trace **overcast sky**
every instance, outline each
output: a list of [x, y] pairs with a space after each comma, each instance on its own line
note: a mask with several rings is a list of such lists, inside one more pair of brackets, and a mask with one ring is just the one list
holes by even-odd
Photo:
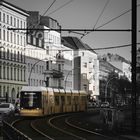
[[[56, 0], [55, 2], [45, 15], [47, 15], [57, 20], [62, 27], [63, 28], [67, 28], [92, 29], [95, 25], [95, 29], [96, 28], [103, 24], [120, 15], [130, 9], [131, 9], [131, 0]], [[131, 32], [92, 32], [82, 38], [83, 42], [88, 44], [91, 48], [97, 48], [110, 47], [122, 45], [131, 44]], [[55, 0], [6, 0], [15, 5], [26, 10], [33, 11], [39, 11], [42, 16], [44, 13], [53, 2]], [[100, 28], [101, 29], [130, 29], [131, 27], [131, 12], [129, 12]], [[112, 53], [116, 53], [124, 57], [129, 60], [131, 60], [131, 47], [124, 47], [126, 48], [112, 49], [109, 50], [95, 51], [99, 54], [103, 54], [108, 52]], [[137, 17], [138, 25], [138, 30], [140, 30], [140, 6], [136, 9], [138, 9], [138, 19]], [[77, 34], [62, 32], [62, 35], [76, 36], [80, 38], [81, 36], [77, 35]], [[140, 31], [138, 34], [138, 38], [137, 42], [140, 42]], [[137, 0], [137, 4], [140, 4], [140, 0]], [[104, 8], [104, 13], [103, 11]]]

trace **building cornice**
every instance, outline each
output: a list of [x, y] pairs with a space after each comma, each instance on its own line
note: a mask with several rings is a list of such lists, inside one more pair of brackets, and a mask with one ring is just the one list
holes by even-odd
[[0, 6], [3, 6], [11, 10], [23, 15], [24, 16], [28, 17], [29, 15], [27, 11], [12, 4], [6, 1], [2, 0], [0, 0]]

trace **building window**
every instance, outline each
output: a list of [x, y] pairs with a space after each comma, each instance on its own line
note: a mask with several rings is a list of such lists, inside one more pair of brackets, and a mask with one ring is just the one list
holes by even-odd
[[26, 28], [26, 23], [24, 21], [24, 28]]
[[9, 67], [7, 67], [7, 80], [9, 80]]
[[17, 35], [17, 43], [19, 46], [19, 35]]
[[3, 50], [3, 58], [5, 59], [6, 56], [5, 51], [5, 47]]
[[22, 27], [22, 20], [21, 22], [21, 29]]
[[61, 64], [58, 64], [58, 70], [61, 71]]
[[58, 79], [58, 87], [61, 88], [61, 79]]
[[2, 86], [0, 86], [0, 97], [2, 97]]
[[85, 61], [83, 64], [83, 67], [87, 68], [87, 63]]
[[24, 77], [24, 81], [26, 81], [25, 71], [26, 72], [25, 68], [24, 67], [23, 73]]
[[17, 19], [17, 26], [19, 29], [19, 19]]
[[3, 30], [3, 38], [4, 42], [6, 39], [5, 34], [5, 30]]
[[1, 20], [1, 11], [0, 13], [0, 22]]
[[20, 44], [22, 47], [22, 36], [20, 36]]
[[13, 21], [13, 19], [11, 15], [10, 19], [11, 21], [11, 26], [13, 23], [12, 19]]
[[36, 45], [36, 39], [37, 38], [33, 37], [33, 45]]
[[87, 85], [85, 84], [84, 83], [83, 87], [86, 92], [87, 90]]
[[5, 66], [3, 66], [3, 79], [7, 78], [4, 76], [6, 75], [5, 70], [6, 72]]
[[28, 63], [28, 72], [30, 72], [30, 63]]
[[0, 47], [0, 58], [2, 58], [2, 49]]
[[38, 65], [36, 65], [36, 73], [38, 73]]
[[87, 74], [85, 73], [83, 73], [83, 79], [87, 79]]
[[19, 59], [20, 55], [18, 50], [17, 59], [18, 63], [19, 61]]
[[20, 77], [19, 72], [19, 67], [17, 70], [17, 79], [19, 82], [19, 75]]
[[39, 39], [39, 47], [43, 46], [42, 45], [42, 41], [43, 40]]
[[3, 13], [3, 21], [5, 24], [5, 13]]
[[9, 15], [7, 15], [7, 24], [9, 24]]
[[21, 53], [21, 62], [23, 62], [24, 58], [22, 54], [22, 51]]
[[10, 53], [9, 52], [9, 48], [7, 51], [7, 59], [9, 59]]
[[11, 31], [10, 35], [11, 37], [11, 42], [10, 40], [11, 44], [13, 40], [13, 36]]
[[0, 79], [2, 79], [2, 66], [0, 64]]
[[23, 40], [24, 44], [24, 48], [26, 45], [26, 41], [24, 36], [24, 42]]
[[22, 73], [22, 68], [21, 71], [21, 82], [23, 80]]
[[5, 85], [3, 88], [3, 97], [5, 97], [5, 91], [6, 93], [5, 89]]
[[41, 75], [41, 66], [39, 66], [39, 72]]
[[27, 40], [30, 45], [31, 42], [31, 37], [32, 36], [28, 35]]
[[7, 42], [9, 42], [9, 31], [7, 31]]
[[14, 68], [14, 80], [16, 80], [16, 68]]
[[13, 60], [13, 51], [11, 49], [11, 60]]
[[13, 68], [11, 66], [11, 80], [13, 80]]
[[49, 70], [49, 61], [46, 61], [46, 70]]
[[14, 27], [16, 27], [16, 18], [14, 18]]
[[14, 44], [16, 44], [16, 33], [14, 33]]
[[46, 77], [46, 82], [45, 80], [46, 87], [49, 87], [49, 77]]
[[16, 51], [14, 51], [14, 61], [16, 61]]
[[1, 38], [1, 28], [0, 30], [0, 40]]

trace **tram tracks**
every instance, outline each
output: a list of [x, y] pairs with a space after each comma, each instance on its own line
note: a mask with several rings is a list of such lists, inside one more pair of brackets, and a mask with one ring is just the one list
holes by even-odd
[[[22, 119], [18, 120], [11, 124], [14, 126], [14, 127], [29, 137], [33, 140], [67, 140], [93, 140], [91, 139], [98, 140], [102, 139], [107, 140], [117, 140], [117, 138], [113, 138], [112, 136], [105, 135], [96, 131], [89, 129], [85, 128], [81, 125], [76, 123], [75, 118], [79, 118], [83, 117], [87, 118], [82, 114], [84, 113], [68, 113], [70, 114], [53, 115], [41, 118], [33, 119]], [[120, 138], [119, 140], [121, 140]]]
[[[100, 133], [98, 133], [95, 131], [88, 130], [81, 127], [77, 125], [72, 124], [69, 120], [71, 117], [71, 119], [76, 115], [72, 114], [72, 116], [70, 115], [65, 114], [67, 115], [54, 116], [54, 117], [49, 119], [49, 124], [56, 129], [60, 131], [76, 138], [76, 139], [83, 140], [88, 140], [95, 139], [93, 140], [101, 139], [101, 137], [105, 140], [116, 140], [112, 138], [112, 137], [104, 135]], [[82, 117], [80, 113], [78, 116], [81, 117]], [[61, 123], [61, 124], [59, 123], [60, 121]]]
[[31, 118], [24, 118], [22, 119], [18, 119], [11, 123], [12, 126], [14, 127], [20, 132], [24, 133], [24, 135], [25, 135], [31, 139], [34, 140], [52, 140], [54, 139], [50, 139], [46, 137], [40, 133], [39, 134], [39, 130], [38, 132], [36, 128], [36, 131], [31, 124], [33, 123], [31, 122], [35, 120]]

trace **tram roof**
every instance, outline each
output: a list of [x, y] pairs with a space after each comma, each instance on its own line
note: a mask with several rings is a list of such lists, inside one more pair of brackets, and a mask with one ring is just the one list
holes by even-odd
[[21, 90], [22, 91], [46, 91], [47, 90], [46, 87], [38, 86], [23, 86]]
[[85, 93], [85, 91], [75, 90], [70, 90], [66, 89], [68, 90], [62, 89], [53, 88], [49, 87], [37, 86], [23, 86], [21, 90], [22, 91], [39, 91], [37, 92], [42, 91], [47, 91], [61, 93], [78, 93], [76, 94], [81, 93], [79, 94], [84, 93]]

